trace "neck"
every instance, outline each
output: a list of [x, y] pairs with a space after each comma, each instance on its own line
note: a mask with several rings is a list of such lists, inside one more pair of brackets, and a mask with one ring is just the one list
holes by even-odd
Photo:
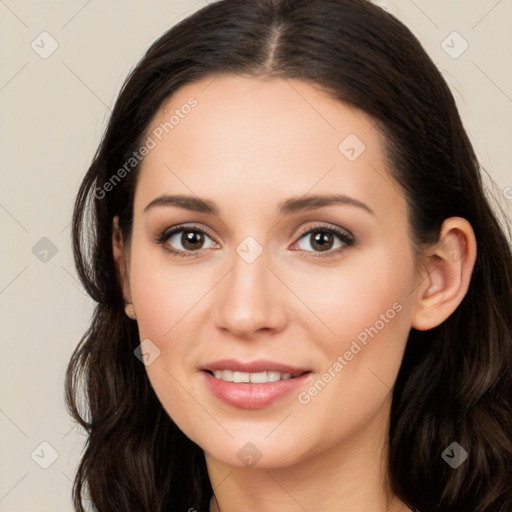
[[214, 493], [210, 508], [210, 512], [234, 512], [240, 510], [264, 512], [295, 512], [299, 510], [321, 510], [325, 512], [404, 512], [410, 510], [390, 492], [387, 476], [387, 450], [388, 422], [382, 418], [389, 418], [389, 402], [363, 429], [354, 433], [338, 445], [327, 451], [299, 460], [291, 466], [272, 468], [259, 468], [235, 467], [222, 462], [205, 453], [206, 465]]

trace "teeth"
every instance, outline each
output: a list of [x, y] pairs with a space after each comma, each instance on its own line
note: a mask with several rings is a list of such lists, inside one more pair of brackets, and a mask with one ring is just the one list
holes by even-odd
[[281, 380], [286, 380], [292, 378], [290, 373], [283, 373], [275, 371], [268, 371], [254, 373], [242, 372], [227, 370], [215, 370], [214, 373], [215, 378], [237, 383], [262, 383], [273, 382]]

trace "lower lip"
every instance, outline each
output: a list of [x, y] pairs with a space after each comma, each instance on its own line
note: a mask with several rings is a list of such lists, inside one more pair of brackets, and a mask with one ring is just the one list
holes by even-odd
[[312, 373], [308, 372], [297, 377], [278, 381], [259, 384], [253, 383], [236, 383], [223, 380], [215, 377], [206, 371], [202, 371], [206, 379], [206, 382], [210, 390], [215, 396], [231, 405], [246, 409], [256, 409], [264, 407], [296, 389], [305, 383]]

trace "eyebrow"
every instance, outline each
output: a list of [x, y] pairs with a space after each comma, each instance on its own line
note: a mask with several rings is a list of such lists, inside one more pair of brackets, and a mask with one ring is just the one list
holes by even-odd
[[[278, 210], [281, 215], [287, 215], [299, 212], [312, 210], [333, 205], [348, 205], [360, 208], [375, 216], [375, 214], [369, 206], [362, 202], [354, 198], [341, 194], [330, 194], [328, 195], [313, 195], [298, 197], [292, 197], [279, 204]], [[214, 201], [192, 196], [182, 195], [162, 195], [152, 200], [143, 210], [144, 213], [155, 207], [176, 207], [197, 212], [210, 214], [216, 216], [220, 216], [220, 210]]]

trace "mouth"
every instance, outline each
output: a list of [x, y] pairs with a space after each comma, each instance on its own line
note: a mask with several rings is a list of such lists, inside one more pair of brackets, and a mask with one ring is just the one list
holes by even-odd
[[201, 369], [209, 373], [214, 378], [229, 382], [240, 383], [248, 383], [261, 384], [297, 378], [306, 373], [311, 373], [309, 369], [290, 365], [283, 363], [262, 359], [245, 362], [233, 359], [224, 359], [208, 363]]
[[228, 382], [252, 384], [250, 383], [258, 384], [262, 384], [297, 378], [304, 374], [311, 373], [309, 370], [292, 373], [288, 372], [272, 371], [250, 372], [236, 371], [224, 369], [225, 370], [202, 370], [216, 378]]
[[204, 381], [207, 388], [215, 397], [223, 402], [235, 407], [245, 409], [259, 409], [265, 407], [278, 400], [291, 394], [302, 386], [308, 385], [312, 379], [314, 374], [312, 370], [292, 366], [285, 364], [263, 360], [254, 361], [246, 363], [234, 360], [222, 360], [205, 365], [199, 372], [204, 375]]

